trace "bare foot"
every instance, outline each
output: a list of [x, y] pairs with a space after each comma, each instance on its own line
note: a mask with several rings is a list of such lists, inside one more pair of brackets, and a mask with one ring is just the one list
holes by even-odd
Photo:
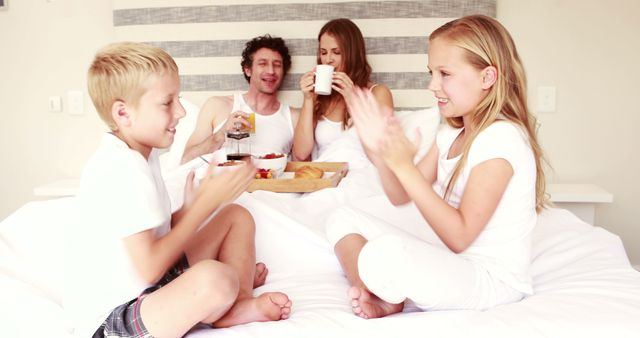
[[352, 286], [347, 293], [352, 300], [351, 303], [353, 312], [359, 316], [366, 319], [382, 317], [402, 311], [405, 303], [394, 304], [386, 302], [367, 290], [363, 288]]
[[255, 267], [255, 271], [253, 284], [253, 288], [256, 288], [261, 286], [265, 284], [266, 279], [268, 272], [268, 270], [265, 264], [261, 262], [257, 262]]
[[212, 325], [215, 327], [226, 327], [253, 322], [275, 321], [289, 318], [292, 303], [284, 293], [278, 292], [268, 292], [260, 295], [254, 298], [249, 298], [238, 300], [228, 312], [221, 318]]

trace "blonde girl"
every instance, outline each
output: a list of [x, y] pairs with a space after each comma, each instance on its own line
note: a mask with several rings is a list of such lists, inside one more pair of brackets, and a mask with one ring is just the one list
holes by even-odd
[[[377, 168], [387, 196], [394, 205], [414, 203], [425, 222], [420, 227], [386, 223], [372, 216], [345, 207], [331, 216], [326, 227], [329, 238], [352, 286], [349, 291], [354, 313], [364, 318], [380, 317], [401, 311], [405, 300], [410, 299], [422, 310], [445, 309], [482, 309], [519, 300], [533, 292], [529, 270], [531, 251], [531, 232], [536, 223], [538, 211], [545, 206], [545, 179], [542, 167], [543, 154], [536, 137], [536, 121], [527, 108], [525, 73], [511, 36], [499, 22], [489, 17], [476, 15], [454, 20], [435, 30], [429, 38], [428, 63], [431, 79], [428, 89], [435, 94], [440, 112], [446, 122], [438, 132], [434, 144], [425, 157], [414, 164], [418, 140], [408, 140], [396, 119], [378, 105], [367, 91], [355, 91], [349, 107], [358, 134]], [[434, 232], [438, 241], [425, 240], [427, 232]]]

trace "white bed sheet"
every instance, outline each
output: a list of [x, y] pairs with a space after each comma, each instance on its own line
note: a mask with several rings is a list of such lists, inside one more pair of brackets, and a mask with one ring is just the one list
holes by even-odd
[[[312, 205], [323, 199], [316, 196], [301, 197], [263, 192], [243, 195], [238, 202], [249, 207], [258, 223], [256, 238], [258, 259], [267, 263], [271, 271], [266, 284], [255, 292], [278, 290], [286, 292], [294, 302], [292, 316], [289, 320], [269, 323], [255, 323], [219, 330], [200, 328], [193, 330], [187, 337], [385, 337], [418, 333], [443, 337], [567, 337], [571, 336], [590, 337], [602, 336], [621, 337], [637, 336], [640, 329], [640, 273], [631, 268], [619, 238], [603, 229], [586, 224], [564, 209], [551, 209], [542, 213], [534, 234], [534, 254], [532, 266], [535, 294], [520, 302], [497, 307], [486, 311], [451, 311], [417, 312], [411, 307], [404, 313], [381, 319], [365, 320], [353, 315], [346, 296], [348, 284], [318, 224], [322, 219], [300, 220], [288, 211], [304, 205]], [[0, 224], [0, 293], [3, 305], [0, 317], [3, 334], [10, 333], [6, 337], [66, 337], [63, 311], [59, 304], [62, 295], [58, 287], [63, 277], [59, 270], [66, 215], [73, 210], [73, 198], [28, 203]], [[397, 217], [387, 210], [380, 196], [372, 196], [356, 202], [376, 209], [381, 214]]]

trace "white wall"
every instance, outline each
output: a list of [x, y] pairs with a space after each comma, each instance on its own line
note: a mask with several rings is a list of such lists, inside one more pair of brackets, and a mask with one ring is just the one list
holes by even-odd
[[[640, 144], [640, 134], [635, 131], [640, 122], [640, 105], [636, 102], [640, 92], [640, 39], [636, 36], [640, 31], [640, 2], [633, 0], [498, 0], [498, 17], [512, 33], [528, 71], [531, 105], [535, 107], [535, 87], [542, 85], [557, 86], [557, 112], [539, 115], [541, 141], [556, 172], [549, 177], [552, 182], [585, 182], [598, 184], [614, 194], [614, 203], [597, 207], [596, 223], [620, 235], [633, 262], [640, 265], [640, 229], [635, 227], [640, 221], [640, 207], [635, 205], [640, 193], [640, 153], [636, 150]], [[84, 162], [95, 147], [104, 128], [96, 116], [89, 98], [85, 95], [85, 115], [75, 116], [47, 112], [48, 96], [61, 95], [66, 102], [66, 92], [70, 90], [86, 90], [85, 75], [88, 64], [96, 50], [113, 39], [111, 0], [11, 0], [9, 11], [0, 12], [0, 116], [6, 127], [0, 134], [0, 179], [2, 190], [0, 198], [0, 220], [32, 198], [33, 187], [58, 179], [78, 177]]]
[[33, 198], [32, 191], [34, 187], [57, 179], [78, 177], [84, 162], [96, 145], [103, 128], [96, 115], [89, 98], [85, 95], [85, 114], [81, 116], [71, 116], [66, 113], [50, 113], [47, 109], [49, 96], [62, 96], [66, 104], [66, 93], [70, 90], [82, 90], [86, 93], [86, 71], [96, 49], [113, 39], [111, 1], [94, 0], [10, 0], [8, 11], [0, 11], [0, 119], [4, 124], [0, 137], [0, 157], [2, 161], [0, 168], [0, 220], [12, 211]]
[[621, 236], [633, 264], [640, 264], [640, 175], [640, 134], [637, 129], [640, 124], [640, 37], [640, 2], [635, 0], [499, 0], [497, 17], [510, 31], [518, 47], [528, 75], [530, 105], [535, 108], [536, 86], [557, 86], [557, 109], [555, 113], [539, 114], [541, 142], [555, 171], [550, 177], [550, 181], [563, 183], [580, 182], [597, 184], [614, 194], [614, 203], [597, 206], [595, 224], [602, 226]]

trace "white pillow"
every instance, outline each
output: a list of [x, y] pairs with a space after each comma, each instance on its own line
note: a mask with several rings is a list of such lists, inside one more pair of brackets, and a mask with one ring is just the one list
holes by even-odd
[[65, 239], [68, 235], [68, 223], [73, 221], [73, 216], [75, 212], [75, 198], [66, 198], [29, 202], [4, 219], [0, 224], [0, 274], [19, 280], [35, 288], [43, 295], [57, 304], [61, 304], [63, 296], [64, 266], [64, 249]]
[[396, 111], [394, 115], [398, 118], [405, 133], [411, 141], [415, 139], [416, 128], [420, 131], [422, 138], [416, 158], [422, 158], [430, 148], [433, 143], [441, 121], [441, 118], [437, 107], [431, 107], [418, 110], [412, 110]]

